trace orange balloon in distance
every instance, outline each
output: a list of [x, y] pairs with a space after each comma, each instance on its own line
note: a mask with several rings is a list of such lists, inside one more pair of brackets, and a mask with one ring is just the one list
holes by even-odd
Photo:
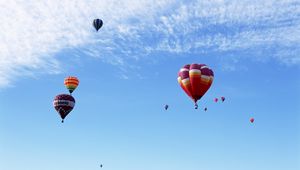
[[197, 109], [198, 108], [197, 101], [201, 99], [208, 90], [210, 87], [212, 83], [214, 78], [214, 74], [213, 72], [207, 65], [203, 64], [187, 64], [181, 68], [178, 74], [178, 82], [181, 87], [188, 96], [194, 101], [195, 105], [195, 109]]
[[64, 84], [68, 90], [69, 90], [70, 94], [76, 89], [79, 84], [79, 82], [78, 78], [73, 76], [68, 76], [70, 77], [66, 77], [64, 80]]

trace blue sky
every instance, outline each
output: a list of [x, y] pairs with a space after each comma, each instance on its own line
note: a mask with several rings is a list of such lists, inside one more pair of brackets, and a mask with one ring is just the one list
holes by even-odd
[[[194, 170], [265, 170], [300, 169], [300, 78], [300, 50], [300, 2], [295, 0], [275, 1], [186, 1], [165, 0], [157, 1], [76, 1], [54, 0], [47, 2], [28, 1], [21, 3], [15, 1], [1, 2], [0, 62], [0, 169], [11, 170], [65, 170], [100, 169], [99, 164], [104, 164], [103, 169], [114, 170], [177, 170], [181, 169]], [[177, 73], [182, 66], [189, 63], [205, 63], [213, 69], [215, 78], [211, 88], [199, 102], [200, 109], [195, 110], [192, 102], [181, 89], [177, 82]], [[80, 80], [80, 85], [73, 94], [76, 100], [75, 108], [67, 117], [64, 124], [60, 123], [60, 118], [51, 104], [56, 94], [68, 93], [63, 84], [64, 78], [70, 75], [77, 76]], [[97, 34], [91, 24], [94, 18], [101, 18], [105, 23]], [[214, 103], [213, 98], [223, 96], [227, 97], [224, 103]], [[252, 117], [256, 118], [253, 124], [248, 121]], [[164, 111], [165, 103], [171, 107]], [[204, 107], [208, 108], [207, 112], [202, 111]]]

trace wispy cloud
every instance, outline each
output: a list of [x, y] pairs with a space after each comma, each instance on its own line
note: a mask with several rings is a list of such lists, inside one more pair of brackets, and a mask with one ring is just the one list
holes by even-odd
[[[48, 73], [57, 73], [61, 72], [60, 59], [55, 54], [65, 49], [80, 48], [81, 52], [88, 56], [97, 57], [105, 62], [126, 67], [127, 63], [132, 61], [136, 62], [157, 52], [163, 52], [179, 54], [186, 53], [200, 54], [214, 52], [225, 53], [239, 51], [249, 55], [242, 55], [250, 58], [255, 56], [255, 59], [273, 59], [286, 64], [300, 65], [299, 49], [300, 45], [300, 2], [296, 0], [248, 0], [243, 1], [233, 0], [229, 1], [223, 0], [196, 0], [187, 2], [172, 0], [151, 1], [145, 0], [109, 0], [99, 1], [95, 0], [85, 1], [72, 1], [62, 0], [40, 1], [0, 1], [1, 12], [0, 19], [0, 88], [9, 85], [17, 76], [30, 75], [37, 71]], [[98, 17], [102, 18], [105, 23], [100, 33], [95, 36], [95, 32], [91, 25], [92, 20]]]

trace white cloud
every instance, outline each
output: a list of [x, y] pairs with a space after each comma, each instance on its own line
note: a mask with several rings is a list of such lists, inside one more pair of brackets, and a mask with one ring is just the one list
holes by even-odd
[[[0, 0], [0, 88], [9, 85], [15, 78], [24, 75], [32, 75], [37, 71], [47, 73], [57, 73], [61, 72], [60, 59], [55, 54], [65, 49], [80, 48], [85, 55], [98, 57], [104, 61], [112, 64], [125, 66], [127, 62], [139, 60], [159, 51], [171, 53], [193, 53], [198, 54], [207, 53], [211, 51], [226, 52], [236, 51], [248, 53], [252, 56], [261, 57], [265, 59], [273, 59], [286, 64], [300, 64], [299, 50], [300, 46], [300, 2], [296, 0], [246, 0], [242, 1], [234, 0], [196, 0], [187, 2], [171, 0], [150, 1], [146, 0], [101, 0], [77, 1], [59, 0], [39, 1], [35, 0], [19, 1], [15, 0], [9, 1]], [[104, 26], [95, 37], [95, 32], [91, 25], [92, 20], [97, 17], [103, 18]]]

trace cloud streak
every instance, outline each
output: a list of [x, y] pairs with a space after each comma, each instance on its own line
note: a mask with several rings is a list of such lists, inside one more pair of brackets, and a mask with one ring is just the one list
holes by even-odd
[[[159, 52], [178, 54], [186, 53], [193, 54], [208, 54], [212, 52], [226, 53], [233, 52], [240, 52], [252, 55], [242, 55], [257, 60], [274, 60], [290, 65], [300, 65], [299, 53], [300, 43], [300, 2], [295, 0], [239, 1], [235, 0], [229, 1], [223, 0], [182, 2], [173, 0], [152, 1], [142, 0], [128, 0], [121, 1], [113, 0], [95, 1], [97, 0], [82, 1], [52, 0], [54, 1], [14, 1], [0, 2], [1, 13], [0, 18], [0, 87], [8, 86], [17, 77], [25, 75], [31, 75], [38, 71], [51, 74], [61, 72], [61, 59], [56, 56], [61, 50], [78, 48], [84, 54], [88, 56], [97, 57], [103, 61], [111, 64], [126, 67], [131, 62], [136, 62]], [[95, 36], [95, 32], [91, 26], [91, 22], [95, 17], [101, 17], [105, 22], [100, 34]]]

